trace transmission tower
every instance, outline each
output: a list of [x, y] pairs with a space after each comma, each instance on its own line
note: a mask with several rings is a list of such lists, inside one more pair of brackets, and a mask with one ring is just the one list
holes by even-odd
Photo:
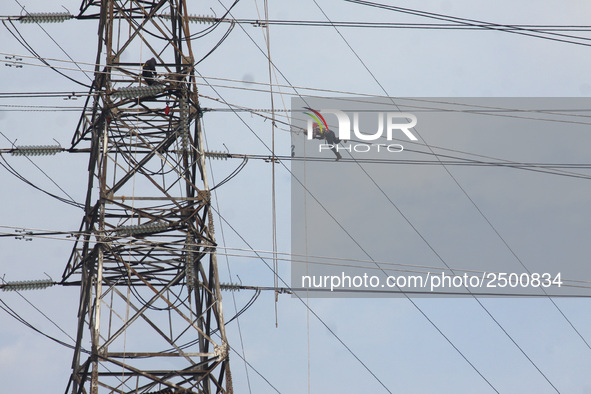
[[77, 18], [98, 20], [98, 50], [92, 88], [72, 141], [72, 148], [89, 150], [89, 181], [81, 231], [63, 275], [63, 282], [81, 283], [76, 345], [67, 393], [232, 393], [232, 388], [216, 258], [216, 244], [210, 207], [210, 195], [204, 159], [203, 138], [199, 121], [201, 114], [198, 98], [186, 0], [84, 0]]

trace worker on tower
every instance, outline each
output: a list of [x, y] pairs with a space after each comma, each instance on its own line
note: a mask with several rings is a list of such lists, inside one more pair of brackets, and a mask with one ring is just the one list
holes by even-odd
[[152, 58], [142, 65], [142, 76], [146, 82], [149, 86], [153, 85], [155, 83], [155, 79], [157, 75], [156, 70], [156, 59]]
[[[333, 131], [327, 128], [321, 128], [317, 123], [313, 123], [313, 132], [312, 137], [315, 139], [325, 139], [328, 144], [332, 146], [331, 149], [336, 156], [337, 161], [342, 158], [341, 154], [337, 151], [337, 146], [341, 141], [335, 134]], [[304, 132], [307, 134], [307, 131]]]

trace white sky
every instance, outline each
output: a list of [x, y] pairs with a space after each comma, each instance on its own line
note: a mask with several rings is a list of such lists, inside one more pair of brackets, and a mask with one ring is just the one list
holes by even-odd
[[[585, 97], [591, 92], [589, 47], [499, 32], [339, 28], [340, 32], [390, 95], [401, 97], [500, 96]], [[406, 299], [310, 299], [309, 306], [392, 392], [417, 393], [433, 392], [452, 393], [495, 392]], [[295, 298], [279, 296], [279, 328], [275, 327], [273, 295], [266, 292], [240, 319], [246, 359], [281, 393], [334, 393], [387, 392]], [[488, 217], [527, 263], [545, 256], [559, 264], [565, 260], [586, 263], [588, 224], [575, 221], [590, 195], [574, 194], [587, 180], [556, 181], [550, 176], [545, 194], [543, 188], [529, 201], [469, 177], [464, 179], [458, 170], [459, 180], [486, 212], [496, 212], [495, 204], [515, 197], [515, 209]], [[487, 299], [482, 301], [500, 324], [561, 393], [591, 393], [591, 350], [547, 299]], [[555, 392], [545, 379], [473, 299], [415, 300], [422, 310], [497, 390], [503, 393]], [[382, 90], [333, 28], [271, 26], [271, 52], [275, 64], [294, 86], [381, 95]], [[0, 311], [0, 380], [4, 392], [63, 392], [70, 372], [72, 351], [44, 338]], [[580, 1], [432, 1], [399, 1], [392, 5], [504, 24], [538, 24], [587, 25], [591, 4]], [[251, 160], [239, 176], [218, 191], [220, 212], [256, 250], [271, 250], [271, 169], [268, 163]], [[0, 226], [77, 231], [83, 213], [38, 192], [0, 169]], [[0, 131], [19, 145], [51, 145], [55, 139], [67, 148], [76, 126], [79, 112], [14, 112], [8, 105], [45, 105], [82, 106], [83, 100], [1, 98]], [[0, 237], [0, 275], [9, 280], [60, 278], [72, 246], [70, 240], [20, 240]], [[268, 62], [238, 25], [225, 43], [197, 68], [202, 76], [268, 83]], [[204, 125], [210, 150], [224, 150], [224, 143], [232, 153], [269, 153], [235, 115], [225, 111], [205, 114]], [[22, 68], [0, 67], [0, 92], [81, 91], [80, 87], [46, 68], [27, 65]], [[65, 154], [32, 159], [77, 201], [85, 200], [87, 156]], [[72, 58], [81, 62], [95, 62], [96, 22], [70, 21], [60, 25], [42, 25]], [[70, 335], [75, 336], [77, 289], [55, 288], [22, 294]], [[433, 21], [334, 0], [316, 0], [332, 21], [433, 23]], [[260, 260], [235, 257], [229, 259], [231, 279], [223, 255], [219, 260], [222, 280], [269, 287], [274, 282], [270, 272]], [[279, 251], [290, 252], [290, 175], [278, 166], [278, 227]], [[269, 93], [235, 89], [201, 87], [199, 93], [251, 108], [270, 108]], [[314, 1], [269, 2], [270, 19], [326, 20]], [[2, 291], [0, 298], [36, 327], [68, 343], [74, 343], [17, 294]], [[591, 339], [588, 299], [556, 299], [556, 303], [588, 343]], [[64, 60], [65, 55], [37, 25], [15, 25], [40, 56]], [[531, 160], [526, 146], [475, 134], [475, 142], [492, 139], [493, 152], [477, 152], [515, 160]], [[35, 183], [63, 197], [63, 193], [25, 158], [5, 155], [10, 164]], [[552, 228], [552, 215], [568, 216], [576, 223], [577, 233], [561, 232], [554, 243], [536, 236], [542, 228]], [[19, 0], [29, 12], [78, 11], [79, 1], [64, 1], [50, 5], [45, 1]], [[250, 392], [243, 362], [232, 354], [231, 363], [235, 392]], [[483, 225], [470, 204], [457, 202], [458, 218], [470, 232]], [[217, 224], [216, 231], [218, 242], [232, 248], [248, 248], [228, 227]], [[448, 234], [427, 227], [424, 234], [445, 253], [462, 255], [463, 250], [440, 241]], [[0, 31], [1, 53], [28, 55], [2, 25]], [[271, 139], [271, 125], [245, 113], [239, 114], [268, 144]], [[232, 13], [237, 18], [259, 19], [254, 0], [241, 0]], [[223, 34], [224, 25], [212, 35], [192, 43], [197, 52], [205, 55]], [[427, 193], [424, 183], [416, 182], [414, 194], [422, 204], [441, 205], [441, 197]], [[195, 2], [193, 14], [223, 14], [223, 9], [217, 1]], [[251, 393], [275, 392], [257, 373], [248, 370]], [[221, 181], [239, 163], [212, 162], [214, 180]], [[563, 208], [541, 218], [529, 209], [549, 202]], [[0, 7], [0, 15], [18, 15], [21, 9], [15, 0], [6, 0]], [[290, 134], [278, 131], [278, 154], [289, 155]], [[228, 325], [230, 345], [242, 351], [236, 322]], [[581, 151], [580, 141], [557, 130], [554, 138]], [[553, 150], [552, 138], [530, 141], [540, 152]], [[231, 293], [223, 293], [226, 320], [235, 314]], [[275, 97], [275, 105], [289, 108], [291, 89], [281, 89], [286, 95]], [[262, 48], [262, 30], [245, 24], [244, 28]], [[496, 241], [490, 253], [509, 259], [509, 252]], [[249, 300], [251, 292], [235, 293], [238, 309]], [[279, 273], [289, 283], [289, 263], [281, 261]], [[520, 177], [510, 173], [502, 182], [519, 187]], [[404, 200], [405, 209], [420, 221], [416, 206]], [[220, 102], [202, 99], [202, 107], [223, 108]], [[244, 82], [219, 82], [233, 88], [251, 88]], [[451, 183], [442, 170], [432, 182]], [[396, 239], [384, 237], [384, 245], [396, 250]], [[477, 241], [486, 244], [491, 236], [482, 230]], [[88, 81], [79, 71], [67, 71], [70, 76]], [[0, 148], [9, 148], [9, 142], [0, 136]], [[430, 251], [420, 248], [416, 256], [427, 256]]]

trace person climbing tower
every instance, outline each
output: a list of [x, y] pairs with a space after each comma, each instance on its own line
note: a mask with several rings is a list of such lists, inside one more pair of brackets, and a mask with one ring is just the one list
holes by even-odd
[[313, 123], [313, 139], [324, 139], [328, 144], [332, 146], [331, 149], [336, 156], [337, 161], [342, 158], [341, 154], [337, 151], [337, 146], [341, 141], [335, 134], [333, 131], [327, 128], [321, 128], [317, 123]]
[[146, 82], [149, 86], [153, 85], [155, 83], [155, 79], [157, 75], [156, 70], [156, 59], [152, 58], [142, 65], [142, 76]]

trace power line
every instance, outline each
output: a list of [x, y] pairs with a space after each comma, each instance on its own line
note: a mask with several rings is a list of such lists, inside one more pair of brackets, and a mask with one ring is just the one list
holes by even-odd
[[[67, 203], [74, 206], [81, 207], [81, 204], [77, 203], [59, 184], [34, 162], [27, 156], [25, 156], [32, 164], [62, 192], [68, 197], [68, 200], [58, 198], [59, 200]], [[55, 197], [55, 195], [49, 193], [42, 189], [34, 185], [29, 181], [21, 175], [12, 167], [8, 163], [0, 152], [0, 158], [6, 163], [4, 164], [0, 163], [7, 170], [18, 178], [22, 180], [26, 183], [43, 192], [51, 196]], [[15, 145], [8, 138], [4, 133], [0, 132], [1, 135], [12, 144], [14, 149]]]
[[[12, 309], [0, 298], [0, 309], [4, 310], [7, 314], [22, 324], [26, 326], [45, 337], [61, 345], [70, 349], [74, 349], [76, 347], [47, 334], [31, 324], [23, 318], [16, 312]], [[88, 350], [84, 349], [82, 350], [86, 353], [90, 353]]]
[[[272, 19], [268, 20], [242, 19], [229, 19], [222, 22], [231, 22], [243, 24], [250, 24], [256, 27], [268, 25], [285, 26], [327, 27], [361, 28], [368, 29], [400, 29], [423, 30], [490, 30], [484, 25], [462, 25], [455, 23], [414, 23], [392, 22], [343, 21], [334, 21], [330, 22], [318, 20], [282, 20]], [[591, 32], [591, 25], [558, 25], [512, 24], [504, 28], [503, 31], [521, 30], [525, 30], [537, 32]], [[585, 37], [572, 36], [575, 38], [584, 39]]]
[[[282, 252], [277, 252], [278, 257], [278, 261], [319, 265], [359, 268], [374, 270], [412, 273], [425, 274], [431, 271], [460, 271], [473, 274], [498, 274], [498, 272], [477, 270], [458, 267], [445, 267], [381, 261], [327, 256], [304, 255]], [[50, 239], [74, 242], [78, 242], [76, 238], [84, 233], [76, 232], [63, 232], [51, 230], [42, 230], [10, 226], [0, 226], [0, 228], [16, 229], [14, 233], [0, 232], [0, 237], [17, 237], [22, 233], [24, 237], [31, 238]], [[264, 258], [271, 258], [273, 251], [251, 249], [245, 249], [218, 245], [216, 248], [226, 250], [226, 252], [215, 251], [217, 255], [240, 258], [253, 258], [257, 259], [265, 255], [271, 255]], [[591, 288], [591, 282], [572, 278], [562, 278], [563, 287], [584, 288]], [[83, 241], [94, 245], [98, 244], [124, 240], [126, 238], [113, 236], [107, 241]], [[169, 247], [154, 245], [146, 248], [153, 250], [175, 250]], [[188, 245], [195, 248], [203, 247], [207, 245], [197, 243]], [[77, 282], [60, 282], [65, 285], [71, 285]], [[204, 251], [205, 255], [213, 252]], [[351, 264], [356, 262], [364, 264]], [[254, 255], [244, 253], [256, 253]]]
[[[448, 342], [464, 359], [487, 383], [494, 390], [498, 392], [494, 386], [487, 380], [471, 361], [469, 361], [466, 357], [435, 324], [410, 297], [404, 295], [413, 305], [434, 327]], [[287, 171], [291, 174], [292, 178], [297, 180], [298, 182], [306, 191], [323, 209], [331, 218], [365, 254], [372, 260], [371, 256], [367, 253], [354, 237], [351, 236], [347, 231], [316, 197], [309, 191], [284, 163], [280, 162]], [[387, 391], [391, 392], [364, 363], [337, 337], [337, 338], [370, 373]], [[267, 145], [238, 114], [234, 112], [242, 122], [265, 147], [269, 151], [271, 151]], [[303, 304], [318, 318], [319, 318], [302, 299], [298, 297]], [[222, 96], [213, 88], [212, 88], [221, 99], [221, 100], [225, 102]], [[232, 229], [233, 228], [228, 222], [224, 220]], [[221, 217], [220, 212], [216, 213]], [[280, 280], [287, 285], [282, 279]], [[268, 266], [265, 260], [264, 263]], [[328, 328], [324, 322], [323, 324]], [[274, 270], [270, 267], [271, 271]], [[249, 247], [251, 246], [247, 243]]]
[[[446, 164], [442, 163], [440, 164], [447, 165], [453, 165], [450, 163], [444, 163]], [[289, 160], [289, 158], [285, 158], [284, 160]]]
[[[332, 331], [316, 313], [312, 311], [306, 303], [298, 296], [298, 298], [308, 309], [312, 313], [316, 316], [335, 337], [353, 356], [380, 384], [383, 387], [389, 392], [391, 392], [384, 384], [354, 352]], [[273, 154], [272, 150], [268, 146], [237, 113], [235, 113], [238, 117], [247, 127], [262, 144]], [[230, 224], [221, 216], [220, 212], [215, 211], [233, 231], [250, 247], [251, 247]], [[278, 273], [268, 266], [267, 262], [263, 260], [264, 262], [279, 279], [287, 286], [287, 284], [281, 278]], [[213, 88], [212, 88], [224, 102], [225, 101], [221, 95]], [[291, 173], [283, 163], [281, 164]], [[200, 73], [197, 70], [197, 74], [202, 77]], [[271, 62], [270, 58], [268, 62]]]
[[[451, 173], [445, 164], [442, 163], [444, 169], [478, 212], [524, 269], [528, 272], [530, 271], [502, 236], [492, 223]], [[425, 14], [420, 16], [434, 17], [436, 20], [443, 15], [429, 13], [397, 7], [374, 3], [362, 0], [343, 0], [348, 2], [372, 6], [373, 7], [384, 8], [390, 10], [415, 14]], [[589, 349], [591, 349], [591, 346], [560, 308], [550, 297], [549, 300]], [[386, 94], [388, 95], [386, 91], [363, 61], [357, 54], [337, 28], [335, 29], [347, 45]], [[558, 391], [555, 387], [535, 364], [530, 360], [532, 363], [556, 391]], [[449, 17], [457, 20], [481, 23], [486, 23], [470, 19]], [[315, 4], [319, 7], [327, 19], [330, 21], [324, 12], [315, 0]], [[496, 320], [485, 307], [485, 310], [496, 323]], [[541, 38], [546, 38], [557, 41], [565, 41], [546, 37], [534, 36]], [[532, 35], [526, 33], [511, 31], [510, 32], [519, 34]], [[432, 149], [423, 138], [427, 147], [434, 153]], [[560, 34], [551, 33], [558, 36], [573, 37]], [[487, 24], [486, 29], [495, 29]], [[515, 342], [511, 336], [508, 337], [522, 350]], [[508, 25], [495, 25], [498, 27], [505, 27]], [[504, 328], [499, 325], [500, 328], [508, 335]], [[434, 156], [440, 161], [439, 154]], [[475, 298], [478, 303], [482, 305], [479, 300]], [[522, 351], [528, 359], [530, 358]], [[570, 42], [573, 43], [583, 45], [575, 42]], [[541, 290], [546, 293], [545, 289]], [[379, 187], [374, 181], [375, 185]], [[396, 206], [397, 210], [401, 213]], [[391, 203], [392, 201], [388, 198]], [[382, 191], [384, 195], [386, 194]]]
[[[449, 268], [448, 264], [411, 222], [407, 217], [363, 167], [359, 162], [358, 165], [376, 187], [414, 231], [445, 266]], [[553, 384], [546, 375], [533, 361], [527, 354], [517, 343], [513, 338], [474, 294], [472, 297], [521, 352], [530, 362], [548, 383], [552, 386], [554, 390], [558, 392], [557, 388]], [[388, 93], [386, 90], [366, 64], [357, 53], [335, 25], [334, 29], [377, 84], [388, 97]], [[313, 0], [314, 3], [328, 21], [331, 22], [328, 16], [316, 0]], [[496, 391], [495, 387], [470, 363], [470, 364], [491, 387]], [[471, 293], [470, 289], [466, 287], [467, 291]], [[414, 303], [411, 299], [407, 297], [412, 303]], [[392, 103], [396, 105], [393, 99]], [[425, 140], [425, 144], [428, 145]]]
[[[293, 293], [296, 297], [318, 320], [345, 348], [378, 382], [384, 389], [390, 393], [392, 393], [385, 385], [353, 351], [324, 321], [297, 293]], [[232, 230], [248, 247], [252, 249], [252, 246], [248, 242], [217, 210], [216, 213]], [[259, 258], [277, 277], [288, 289], [292, 289], [283, 279], [267, 262], [264, 258], [259, 256]]]
[[[376, 8], [433, 19], [446, 21], [456, 23], [462, 25], [496, 31], [500, 31], [554, 41], [584, 46], [591, 46], [591, 44], [583, 42], [569, 40], [566, 38], [571, 38], [586, 41], [591, 40], [591, 38], [568, 35], [549, 31], [543, 32], [535, 29], [519, 28], [514, 25], [504, 25], [464, 18], [455, 17], [442, 14], [428, 12], [406, 8], [371, 2], [363, 0], [343, 0], [343, 1], [370, 7]], [[546, 36], [533, 33], [544, 33]], [[566, 37], [564, 38], [555, 38], [557, 37]]]
[[[43, 316], [57, 328], [64, 334], [68, 337], [73, 341], [75, 342], [74, 338], [61, 328], [55, 321], [50, 318], [42, 311], [29, 301], [26, 297], [22, 295], [20, 291], [16, 290], [16, 293], [27, 303]], [[0, 278], [4, 286], [8, 283], [3, 279], [5, 278]], [[22, 319], [23, 321], [24, 323], [24, 319]]]
[[[532, 162], [484, 161], [438, 154], [438, 156], [449, 158], [448, 160], [434, 160], [400, 159], [366, 158], [345, 157], [339, 160], [339, 163], [353, 163], [389, 165], [450, 166], [473, 167], [491, 167], [510, 168], [530, 171], [553, 175], [577, 178], [589, 180], [591, 175], [582, 174], [564, 171], [558, 171], [565, 169], [591, 169], [591, 163], [552, 163]], [[246, 154], [211, 152], [212, 155], [222, 156], [217, 159], [225, 159], [234, 158], [239, 159], [262, 160], [266, 162], [272, 162], [273, 158], [269, 155]], [[281, 161], [334, 163], [334, 157], [316, 157], [294, 156], [276, 155], [275, 159]], [[433, 153], [407, 149], [403, 149], [406, 151], [429, 155], [434, 155]], [[366, 142], [349, 140], [353, 142], [365, 143]]]
[[[239, 318], [237, 316], [236, 320], [237, 324], [242, 355], [239, 354], [240, 358], [242, 358], [244, 362], [247, 382], [249, 393], [252, 393], [250, 378], [247, 366], [251, 364], [249, 364], [246, 359], [246, 352], [245, 352], [243, 336]], [[226, 265], [228, 272], [230, 280], [232, 280], [232, 275], [228, 256], [229, 255], [225, 254]], [[218, 195], [218, 190], [213, 190], [216, 207], [219, 212], [220, 209]], [[201, 119], [203, 130], [204, 140], [206, 148], [209, 149], [208, 145], [207, 136], [203, 123], [205, 122]], [[225, 245], [226, 243], [225, 236], [224, 227], [222, 224], [220, 227], [222, 243]], [[212, 162], [210, 159], [209, 163], [212, 181], [215, 183], [215, 180]], [[237, 306], [235, 294], [232, 291], [232, 295], [233, 305], [236, 312], [237, 310]], [[267, 379], [263, 377], [260, 373], [253, 368], [254, 371], [266, 381]], [[268, 381], [268, 383], [274, 388]]]
[[13, 175], [25, 183], [42, 192], [62, 202], [73, 206], [79, 208], [83, 208], [81, 204], [77, 202], [72, 199], [66, 199], [49, 192], [42, 188], [34, 184], [22, 175], [12, 167], [10, 165], [6, 160], [0, 152], [0, 158], [4, 163], [0, 162], [0, 166], [6, 169], [9, 173]]
[[270, 383], [270, 381], [257, 370], [251, 363], [247, 361], [245, 357], [244, 357], [231, 346], [230, 345], [230, 349], [243, 360], [245, 364], [264, 380], [275, 392], [280, 393], [280, 392], [274, 385]]
[[[73, 82], [79, 85], [90, 88], [90, 85], [85, 84], [63, 73], [56, 68], [44, 60], [42, 58], [24, 38], [20, 33], [18, 29], [12, 24], [12, 21], [8, 21], [14, 29], [16, 34], [7, 26], [5, 21], [2, 22], [10, 34], [24, 47], [40, 61], [46, 66], [61, 75]], [[79, 70], [82, 71], [82, 69]]]
[[[266, 19], [226, 18], [228, 11], [223, 17], [195, 16], [191, 22], [209, 23], [213, 25], [200, 32], [191, 35], [192, 39], [201, 38], [210, 33], [221, 23], [240, 24], [251, 25], [256, 28], [272, 25], [279, 26], [314, 27], [330, 27], [334, 26], [347, 28], [382, 29], [454, 30], [489, 30], [490, 25], [501, 27], [503, 31], [511, 31], [515, 30], [530, 31], [538, 33], [561, 32], [591, 32], [591, 25], [555, 24], [518, 24], [504, 25], [473, 21], [480, 23], [475, 25], [469, 24], [464, 25], [456, 23], [420, 23], [386, 22], [350, 21], [334, 21], [330, 23], [326, 21], [318, 20], [274, 19]], [[70, 19], [85, 20], [90, 18], [60, 13], [32, 14], [28, 13], [24, 16], [0, 15], [0, 21], [22, 21], [29, 19], [38, 24], [51, 21], [60, 22]], [[153, 16], [169, 20], [171, 15], [163, 14]], [[580, 39], [589, 39], [584, 37], [570, 35], [566, 37]], [[160, 39], [166, 39], [153, 33], [149, 34]], [[136, 20], [133, 16], [130, 20]]]
[[[55, 39], [48, 33], [38, 21], [35, 22], [39, 27], [64, 54], [81, 70], [79, 71], [83, 71], [80, 67], [72, 58]], [[14, 0], [29, 17], [30, 15], [27, 10], [26, 12], [24, 5], [23, 7], [18, 0]], [[86, 76], [92, 84], [93, 80], [92, 78], [91, 78], [85, 73]]]

